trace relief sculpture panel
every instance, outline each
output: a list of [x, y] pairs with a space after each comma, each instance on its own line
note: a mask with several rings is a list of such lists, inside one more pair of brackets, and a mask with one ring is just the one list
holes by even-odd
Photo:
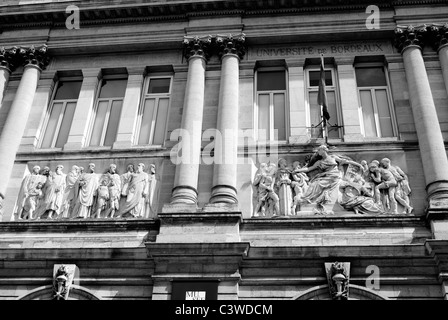
[[410, 201], [411, 190], [407, 174], [399, 167], [393, 164], [389, 158], [363, 160], [359, 163], [345, 155], [334, 152], [330, 152], [327, 146], [321, 145], [316, 149], [314, 154], [307, 155], [303, 162], [294, 160], [291, 165], [284, 159], [279, 159], [277, 163], [261, 163], [253, 180], [254, 210], [251, 217], [264, 217], [297, 216], [313, 214], [326, 215], [332, 215], [341, 212], [350, 212], [357, 214], [377, 215], [382, 214], [410, 214], [413, 210]]

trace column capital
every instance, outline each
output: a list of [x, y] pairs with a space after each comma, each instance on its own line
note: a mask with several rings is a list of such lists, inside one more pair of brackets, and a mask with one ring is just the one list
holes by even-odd
[[395, 39], [394, 44], [397, 49], [401, 54], [407, 48], [413, 46], [418, 46], [422, 51], [426, 41], [427, 29], [427, 25], [423, 25], [415, 26], [410, 25], [408, 26], [398, 26], [395, 30]]
[[218, 48], [218, 54], [220, 58], [228, 54], [232, 54], [238, 56], [240, 60], [243, 58], [246, 52], [245, 43], [245, 33], [241, 33], [236, 35], [228, 34], [230, 35], [216, 35], [216, 41]]
[[44, 70], [48, 65], [50, 61], [48, 54], [48, 48], [45, 44], [37, 47], [33, 46], [29, 47], [19, 47], [19, 56], [23, 59], [23, 66], [31, 65], [35, 66], [42, 70]]
[[6, 68], [9, 72], [12, 72], [17, 67], [18, 63], [18, 54], [17, 56], [18, 51], [18, 47], [4, 48], [6, 47], [0, 47], [0, 67]]
[[446, 24], [432, 24], [430, 28], [430, 38], [431, 44], [434, 50], [437, 52], [443, 47], [448, 45], [448, 23], [444, 23]]
[[195, 36], [185, 36], [183, 42], [183, 55], [187, 60], [194, 56], [203, 58], [207, 61], [209, 59], [212, 40], [212, 35], [202, 36], [203, 37]]

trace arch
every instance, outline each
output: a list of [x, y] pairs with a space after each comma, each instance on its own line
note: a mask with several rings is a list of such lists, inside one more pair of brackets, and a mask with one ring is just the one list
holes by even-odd
[[[349, 300], [390, 300], [390, 299], [381, 295], [375, 291], [368, 288], [352, 284], [349, 284]], [[291, 298], [291, 300], [331, 300], [328, 285], [319, 285], [311, 288]]]
[[[22, 296], [17, 298], [16, 300], [51, 300], [53, 293], [53, 285], [48, 285], [46, 286], [42, 286], [35, 289]], [[68, 300], [103, 300], [99, 296], [92, 292], [92, 291], [80, 286], [76, 285], [71, 285], [70, 291]]]

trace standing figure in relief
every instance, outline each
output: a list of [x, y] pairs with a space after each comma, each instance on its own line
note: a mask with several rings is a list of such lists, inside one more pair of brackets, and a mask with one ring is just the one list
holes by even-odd
[[58, 216], [61, 212], [63, 201], [64, 191], [66, 187], [66, 176], [62, 173], [63, 165], [58, 165], [55, 172], [50, 173], [45, 184], [45, 193], [41, 202], [42, 204], [42, 208], [39, 213], [38, 219], [42, 217], [47, 211], [48, 213], [47, 219], [53, 219], [53, 215]]
[[395, 198], [399, 203], [405, 207], [405, 211], [402, 213], [410, 213], [414, 210], [410, 205], [409, 195], [411, 192], [407, 176], [398, 166], [392, 166], [390, 159], [384, 157], [381, 161], [381, 166], [385, 169], [389, 170], [392, 174], [397, 182], [397, 186], [395, 192]]
[[[262, 178], [258, 184], [258, 200], [257, 205], [254, 211], [254, 216], [267, 216], [266, 210], [268, 209], [270, 215], [272, 211], [272, 216], [276, 216], [280, 214], [279, 197], [275, 194], [274, 189], [274, 180], [271, 175], [267, 175]], [[260, 211], [260, 214], [257, 213]]]
[[73, 165], [71, 171], [67, 174], [66, 179], [66, 187], [64, 192], [63, 203], [62, 215], [60, 216], [63, 218], [67, 218], [71, 217], [71, 211], [73, 210], [75, 195], [75, 186], [77, 181], [79, 177], [79, 167], [75, 165]]
[[36, 186], [32, 188], [27, 191], [26, 196], [21, 214], [20, 215], [19, 220], [26, 219], [32, 220], [36, 218], [33, 215], [36, 209], [39, 202], [40, 198], [42, 195], [42, 182], [38, 182]]
[[146, 166], [142, 163], [138, 164], [136, 173], [133, 173], [129, 182], [128, 187], [126, 201], [120, 211], [122, 216], [129, 214], [133, 217], [143, 217], [144, 213], [145, 203], [145, 199], [148, 195], [149, 189], [149, 179], [148, 174], [143, 171]]
[[111, 180], [109, 183], [109, 208], [107, 212], [106, 217], [112, 218], [114, 217], [116, 212], [118, 212], [119, 208], [120, 208], [119, 203], [121, 195], [120, 190], [120, 185], [115, 182], [115, 180]]
[[31, 190], [35, 188], [40, 181], [43, 185], [43, 181], [44, 182], [41, 175], [39, 173], [41, 168], [38, 165], [34, 166], [31, 173], [25, 176], [22, 182], [20, 191], [17, 200], [17, 208], [16, 213], [18, 214], [19, 220], [24, 205], [27, 198], [27, 192], [28, 194], [30, 189]]
[[73, 211], [73, 215], [78, 218], [86, 218], [90, 217], [90, 211], [94, 201], [99, 184], [98, 180], [98, 176], [94, 172], [95, 168], [95, 164], [91, 163], [90, 162], [87, 172], [83, 173], [78, 180], [77, 183], [79, 186], [77, 198], [75, 206]]
[[252, 216], [258, 216], [258, 212], [261, 208], [261, 204], [264, 201], [260, 199], [260, 192], [261, 190], [259, 185], [264, 178], [266, 177], [267, 173], [267, 164], [265, 163], [260, 163], [260, 164], [259, 168], [255, 174], [254, 180], [252, 184], [254, 191], [254, 196], [253, 196], [256, 201], [255, 208], [253, 213]]
[[[397, 182], [392, 173], [387, 169], [378, 166], [378, 161], [373, 161], [369, 164], [369, 168], [373, 181], [378, 184], [375, 187], [375, 202], [379, 205], [389, 209], [391, 214], [397, 214], [397, 202], [395, 198], [395, 194]], [[380, 194], [383, 189], [386, 193], [385, 200], [381, 204]]]
[[96, 206], [95, 204], [94, 212], [91, 218], [101, 218], [101, 213], [106, 207], [108, 203], [109, 197], [109, 191], [108, 184], [109, 184], [108, 180], [104, 179], [102, 179], [97, 191]]
[[154, 199], [157, 181], [156, 178], [156, 171], [155, 166], [154, 164], [150, 164], [149, 169], [149, 193], [146, 199], [146, 209], [144, 217], [146, 218], [155, 217], [157, 208], [154, 208]]
[[302, 168], [302, 167], [299, 161], [295, 161], [293, 164], [292, 181], [291, 185], [294, 190], [295, 195], [293, 199], [293, 203], [291, 209], [292, 215], [296, 215], [297, 206], [299, 206], [299, 211], [300, 209], [300, 203], [302, 199], [302, 197], [306, 192], [308, 188], [308, 183], [309, 179], [307, 175], [305, 173], [301, 172], [296, 172], [296, 170]]
[[288, 167], [287, 163], [285, 159], [279, 159], [278, 164], [278, 168], [276, 174], [276, 185], [278, 189], [279, 200], [280, 208], [280, 214], [287, 216], [295, 213], [291, 213], [291, 209], [293, 198], [292, 200], [291, 177], [291, 171]]
[[121, 189], [121, 196], [120, 207], [121, 207], [125, 204], [128, 193], [128, 189], [130, 180], [135, 171], [134, 166], [133, 164], [128, 164], [126, 169], [126, 173], [122, 174], [120, 178], [121, 178], [121, 185], [120, 183]]
[[318, 160], [309, 167], [306, 167], [295, 170], [295, 172], [309, 172], [318, 169], [322, 171], [313, 177], [312, 177], [309, 183], [309, 187], [303, 196], [301, 201], [306, 201], [309, 203], [314, 203], [318, 206], [314, 213], [322, 214], [333, 213], [332, 211], [327, 212], [323, 205], [330, 202], [330, 194], [336, 189], [337, 189], [342, 178], [342, 172], [338, 169], [339, 164], [351, 164], [355, 166], [361, 167], [361, 165], [353, 161], [342, 158], [336, 155], [330, 155], [327, 146], [322, 145], [317, 148]]

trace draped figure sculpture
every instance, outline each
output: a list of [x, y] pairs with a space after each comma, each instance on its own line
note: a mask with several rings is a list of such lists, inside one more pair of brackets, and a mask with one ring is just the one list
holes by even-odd
[[61, 218], [70, 218], [75, 202], [74, 204], [75, 194], [75, 186], [77, 181], [79, 177], [79, 167], [75, 165], [73, 165], [71, 171], [67, 174], [66, 179], [66, 187], [64, 192], [63, 201], [63, 206]]
[[63, 166], [59, 164], [56, 168], [55, 172], [51, 172], [48, 176], [45, 184], [45, 188], [43, 198], [41, 202], [40, 210], [39, 214], [38, 219], [42, 217], [43, 214], [48, 213], [47, 219], [53, 219], [53, 215], [56, 215], [56, 217], [60, 214], [62, 209], [64, 192], [66, 185], [66, 176], [62, 173]]
[[78, 187], [75, 187], [77, 192], [76, 197], [76, 203], [73, 211], [73, 215], [78, 218], [90, 218], [91, 208], [94, 202], [94, 198], [96, 195], [97, 189], [99, 184], [99, 180], [97, 176], [94, 171], [95, 169], [95, 164], [90, 163], [86, 172], [81, 175], [77, 182]]
[[276, 174], [276, 185], [278, 189], [279, 200], [280, 210], [280, 215], [284, 215], [287, 216], [292, 214], [291, 209], [293, 201], [291, 185], [292, 181], [291, 180], [291, 171], [288, 167], [287, 161], [284, 159], [279, 159], [278, 164], [278, 168]]
[[137, 167], [137, 171], [131, 175], [128, 186], [128, 193], [125, 202], [123, 206], [120, 210], [122, 218], [131, 215], [129, 216], [141, 218], [144, 216], [145, 200], [149, 193], [149, 177], [147, 173], [143, 171], [145, 167], [144, 163], [140, 163]]
[[362, 168], [361, 165], [353, 161], [345, 159], [339, 156], [329, 154], [328, 146], [322, 145], [316, 149], [317, 157], [317, 161], [308, 167], [299, 168], [294, 170], [295, 173], [304, 172], [305, 173], [319, 169], [321, 171], [310, 179], [307, 191], [305, 193], [302, 197], [302, 202], [307, 202], [311, 204], [315, 204], [318, 206], [313, 210], [317, 214], [334, 214], [331, 210], [327, 211], [324, 206], [326, 204], [330, 201], [330, 196], [333, 191], [337, 189], [342, 179], [342, 173], [339, 169], [339, 164], [351, 164]]
[[[37, 165], [33, 167], [32, 172], [25, 176], [22, 182], [19, 194], [18, 196], [16, 214], [17, 212], [18, 219], [22, 219], [22, 212], [30, 190], [34, 190], [39, 183], [41, 183], [40, 190], [45, 181], [44, 177], [40, 173], [41, 168]], [[36, 206], [38, 200], [36, 198]]]

